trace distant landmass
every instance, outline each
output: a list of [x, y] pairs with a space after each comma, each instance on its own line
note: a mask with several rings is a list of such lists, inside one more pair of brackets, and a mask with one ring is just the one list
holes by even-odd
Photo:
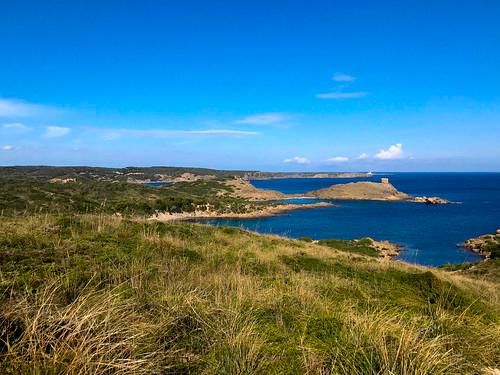
[[155, 166], [149, 167], [134, 167], [114, 168], [98, 167], [76, 166], [61, 167], [51, 166], [13, 166], [11, 167], [0, 167], [0, 174], [6, 176], [20, 176], [40, 178], [53, 178], [68, 179], [72, 178], [76, 179], [106, 181], [122, 181], [142, 183], [147, 182], [173, 182], [203, 180], [233, 177], [239, 177], [247, 180], [258, 179], [285, 178], [355, 178], [372, 177], [371, 173], [332, 172], [326, 173], [320, 173], [312, 172], [304, 173], [300, 172], [296, 173], [280, 172], [265, 172], [250, 170], [221, 170], [204, 168], [184, 167]]

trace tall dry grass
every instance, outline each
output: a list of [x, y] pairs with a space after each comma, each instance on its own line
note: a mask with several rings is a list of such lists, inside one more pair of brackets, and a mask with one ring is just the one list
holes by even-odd
[[142, 374], [159, 373], [162, 361], [160, 353], [150, 338], [156, 326], [135, 311], [133, 302], [113, 292], [101, 293], [91, 290], [82, 290], [81, 294], [70, 304], [61, 306], [58, 300], [58, 286], [50, 285], [33, 298], [26, 297], [12, 305], [10, 309], [3, 312], [0, 324], [2, 335], [7, 340], [3, 343], [5, 352], [2, 356], [4, 364], [3, 371], [7, 372], [27, 374], [54, 373], [80, 374], [103, 373], [129, 374], [133, 373]]
[[[270, 236], [260, 236], [237, 230], [211, 228], [184, 223], [159, 224], [130, 222], [118, 217], [83, 215], [58, 221], [52, 217], [31, 218], [29, 222], [1, 223], [0, 248], [7, 254], [34, 249], [30, 257], [41, 257], [45, 252], [53, 254], [49, 264], [21, 257], [2, 264], [0, 278], [3, 291], [0, 319], [0, 369], [2, 373], [52, 374], [121, 373], [125, 374], [184, 373], [219, 374], [442, 374], [479, 373], [487, 368], [494, 369], [500, 366], [500, 330], [498, 322], [498, 288], [481, 288], [485, 282], [409, 265], [379, 261], [313, 244]], [[62, 223], [60, 233], [45, 233], [38, 228]]]

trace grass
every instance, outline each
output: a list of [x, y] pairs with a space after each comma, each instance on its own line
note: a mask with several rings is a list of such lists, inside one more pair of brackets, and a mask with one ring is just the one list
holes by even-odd
[[319, 241], [320, 244], [324, 245], [343, 251], [360, 254], [373, 257], [378, 257], [379, 253], [373, 246], [372, 240], [368, 238], [364, 238], [357, 241], [351, 240], [338, 240], [334, 239], [324, 240]]
[[500, 290], [495, 280], [453, 272], [379, 260], [359, 249], [363, 244], [344, 241], [317, 244], [305, 241], [253, 234], [236, 228], [219, 228], [187, 223], [166, 223], [133, 221], [113, 215], [79, 213], [0, 217], [0, 373], [11, 374], [99, 373], [150, 374], [437, 374], [480, 373], [487, 367], [500, 367]]
[[490, 260], [486, 261], [470, 263], [456, 264], [444, 265], [440, 267], [441, 269], [452, 272], [458, 274], [465, 275], [472, 278], [479, 279], [485, 279], [491, 281], [495, 283], [500, 283], [500, 259], [495, 258]]

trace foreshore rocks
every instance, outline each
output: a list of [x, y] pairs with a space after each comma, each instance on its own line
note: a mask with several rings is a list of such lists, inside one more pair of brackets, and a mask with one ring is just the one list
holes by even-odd
[[417, 197], [411, 198], [408, 200], [414, 202], [418, 203], [422, 203], [432, 205], [446, 204], [450, 204], [451, 202], [445, 199], [438, 197], [429, 197], [424, 196], [420, 197]]
[[382, 241], [377, 241], [371, 238], [367, 237], [372, 242], [371, 247], [372, 247], [378, 251], [379, 255], [381, 258], [389, 260], [395, 257], [399, 256], [402, 246], [390, 242], [386, 240]]

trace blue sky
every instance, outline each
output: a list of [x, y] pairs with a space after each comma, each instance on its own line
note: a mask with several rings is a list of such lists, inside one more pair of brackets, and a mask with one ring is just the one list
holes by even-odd
[[244, 2], [226, 1], [13, 1], [2, 2], [0, 14], [0, 165], [31, 164], [124, 166], [131, 165], [169, 165], [272, 170], [350, 171], [355, 170], [394, 171], [500, 171], [500, 1], [482, 1], [259, 1]]

